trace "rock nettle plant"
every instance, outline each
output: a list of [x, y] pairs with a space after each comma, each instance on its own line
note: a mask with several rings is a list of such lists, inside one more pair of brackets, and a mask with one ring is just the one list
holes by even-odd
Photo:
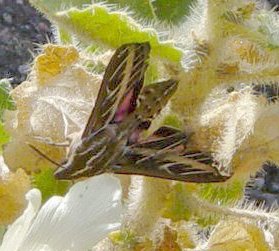
[[[279, 214], [275, 209], [268, 211], [244, 200], [243, 193], [246, 182], [267, 161], [279, 163], [278, 95], [279, 91], [279, 15], [264, 1], [215, 0], [147, 1], [137, 0], [133, 1], [109, 0], [104, 4], [97, 1], [75, 0], [71, 1], [54, 0], [29, 0], [32, 4], [52, 22], [57, 43], [44, 45], [30, 68], [30, 73], [26, 81], [11, 91], [7, 80], [2, 80], [0, 92], [1, 105], [0, 144], [5, 146], [2, 151], [0, 189], [0, 222], [4, 234], [1, 250], [146, 250], [279, 250]], [[160, 79], [174, 78], [179, 80], [179, 87], [167, 106], [153, 122], [148, 134], [162, 125], [169, 125], [193, 133], [188, 146], [212, 154], [222, 175], [231, 176], [225, 183], [199, 184], [177, 182], [145, 177], [101, 175], [72, 184], [65, 181], [56, 181], [52, 174], [56, 167], [28, 147], [26, 143], [31, 143], [52, 159], [60, 163], [65, 156], [65, 149], [42, 143], [38, 138], [53, 142], [62, 142], [83, 130], [96, 98], [102, 75], [113, 51], [123, 43], [146, 42], [151, 43], [151, 57], [145, 80], [146, 85]]]

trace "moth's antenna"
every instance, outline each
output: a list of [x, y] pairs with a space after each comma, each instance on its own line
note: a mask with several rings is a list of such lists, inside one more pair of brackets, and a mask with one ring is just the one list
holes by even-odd
[[61, 165], [56, 162], [55, 161], [51, 159], [47, 156], [41, 151], [33, 145], [29, 143], [26, 143], [28, 146], [44, 158], [53, 164], [59, 167], [61, 167]]

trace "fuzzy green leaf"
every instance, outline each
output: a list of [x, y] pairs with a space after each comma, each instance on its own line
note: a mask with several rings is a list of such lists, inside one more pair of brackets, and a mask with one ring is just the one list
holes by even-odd
[[2, 151], [2, 146], [8, 142], [10, 137], [9, 135], [4, 128], [3, 124], [0, 121], [0, 154]]
[[[176, 24], [182, 21], [184, 17], [188, 14], [190, 7], [194, 0], [171, 0], [173, 1], [165, 0], [128, 0], [130, 1], [124, 0], [108, 0], [107, 2], [111, 4], [115, 4], [122, 8], [129, 8], [134, 14], [136, 16], [148, 21], [156, 20], [162, 22], [170, 23], [172, 24]], [[98, 0], [98, 2], [103, 2], [100, 0]]]
[[173, 44], [169, 42], [160, 42], [155, 30], [143, 28], [132, 19], [124, 13], [116, 12], [111, 12], [105, 6], [93, 5], [80, 11], [78, 8], [72, 8], [67, 11], [57, 13], [54, 18], [56, 22], [73, 33], [82, 41], [87, 41], [91, 43], [96, 42], [102, 45], [116, 48], [126, 43], [141, 42], [149, 41], [152, 47], [152, 54], [155, 56], [166, 59], [173, 62], [179, 63], [182, 55], [181, 51], [173, 46]]
[[164, 125], [173, 127], [178, 128], [183, 128], [183, 124], [181, 120], [180, 120], [176, 114], [171, 114], [167, 115], [164, 119], [162, 124]]
[[189, 195], [191, 196], [192, 191], [184, 184], [182, 183], [177, 183], [172, 189], [172, 190], [168, 195], [167, 201], [166, 202], [166, 206], [163, 212], [163, 217], [168, 218], [174, 221], [175, 222], [182, 220], [188, 221], [191, 218], [192, 214], [191, 210], [189, 207], [188, 203], [190, 199]]
[[211, 213], [206, 214], [204, 211], [205, 215], [200, 215], [195, 217], [197, 218], [195, 219], [197, 224], [202, 227], [206, 227], [211, 226], [217, 224], [220, 219], [219, 215], [215, 214], [209, 214]]
[[123, 229], [118, 231], [112, 232], [109, 236], [110, 240], [116, 245], [123, 247], [133, 247], [136, 245], [136, 241], [135, 234], [128, 229], [124, 229], [126, 228]]
[[93, 2], [90, 0], [73, 0], [69, 1], [61, 0], [29, 0], [30, 4], [39, 9], [42, 11], [44, 11], [40, 9], [42, 5], [47, 9], [53, 12], [54, 13], [58, 11], [62, 11], [69, 8], [73, 7], [73, 6], [81, 8], [86, 5], [90, 4]]
[[227, 184], [213, 184], [215, 183], [209, 184], [202, 184], [199, 192], [199, 196], [204, 199], [209, 200], [207, 201], [214, 202], [219, 204], [226, 205], [238, 201], [243, 195], [245, 182], [236, 180], [232, 182]]
[[0, 154], [2, 151], [2, 146], [8, 142], [9, 140], [9, 135], [4, 128], [4, 126], [2, 122], [1, 121], [4, 110], [15, 110], [16, 108], [16, 106], [14, 102], [11, 97], [10, 92], [12, 88], [10, 83], [8, 79], [4, 79], [0, 80]]
[[7, 229], [6, 226], [2, 225], [0, 225], [0, 244], [2, 242], [4, 235]]
[[63, 44], [71, 44], [73, 41], [71, 34], [67, 31], [65, 29], [56, 27], [58, 36], [58, 41], [62, 43]]
[[[152, 3], [154, 1], [150, 0], [108, 0], [107, 3], [112, 4], [114, 4], [120, 8], [122, 8], [123, 9], [128, 7], [129, 9], [130, 10], [134, 12], [136, 16], [140, 17], [147, 20], [151, 20], [155, 18], [156, 17], [154, 11], [154, 9]], [[102, 0], [98, 0], [97, 2], [103, 2]]]
[[5, 109], [10, 110], [15, 110], [16, 108], [16, 106], [14, 102], [11, 97], [10, 92], [12, 88], [10, 83], [8, 79], [4, 79], [0, 80], [0, 120], [2, 117], [3, 113]]
[[[112, 11], [104, 6], [96, 4], [83, 9], [80, 9], [75, 7], [64, 11], [58, 12], [53, 11], [45, 1], [41, 0], [29, 0], [34, 5], [41, 11], [48, 16], [48, 18], [68, 33], [73, 33], [80, 42], [85, 42], [89, 45], [96, 43], [106, 47], [116, 48], [125, 43], [142, 42], [149, 41], [152, 47], [152, 54], [159, 57], [179, 64], [182, 56], [182, 51], [174, 47], [173, 43], [167, 42], [160, 42], [157, 34], [155, 30], [150, 28], [144, 28], [133, 20], [130, 16], [123, 12]], [[66, 40], [69, 40], [68, 35]]]
[[54, 170], [50, 168], [46, 168], [39, 173], [33, 174], [32, 180], [33, 184], [33, 186], [37, 188], [41, 191], [42, 195], [42, 200], [45, 201], [49, 198], [54, 195], [63, 195], [67, 192], [70, 185], [70, 181], [59, 181], [54, 178], [53, 174]]
[[173, 1], [165, 0], [155, 0], [157, 1], [152, 1], [155, 13], [157, 17], [160, 21], [164, 21], [169, 23], [176, 24], [182, 21], [184, 17], [188, 15], [190, 8], [191, 4], [195, 1], [193, 0], [171, 0]]
[[[133, 12], [134, 16], [141, 18], [147, 21], [152, 21], [156, 20], [162, 22], [176, 24], [183, 20], [184, 17], [188, 14], [190, 7], [194, 0], [175, 0], [171, 1], [167, 0], [113, 0], [107, 0], [106, 3], [111, 5], [115, 5], [118, 9], [127, 9]], [[49, 10], [54, 13], [58, 11], [62, 11], [74, 7], [81, 8], [93, 2], [89, 0], [73, 0], [69, 1], [57, 0], [30, 0], [30, 3], [36, 7], [40, 8], [42, 4]], [[104, 3], [104, 0], [96, 0], [92, 3]]]

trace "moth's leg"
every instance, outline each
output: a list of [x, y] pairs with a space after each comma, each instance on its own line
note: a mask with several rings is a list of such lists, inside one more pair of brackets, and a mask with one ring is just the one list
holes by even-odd
[[63, 142], [54, 142], [49, 138], [38, 136], [32, 136], [32, 138], [45, 144], [54, 146], [59, 147], [69, 147], [70, 145], [70, 141], [69, 139], [65, 139], [67, 140]]

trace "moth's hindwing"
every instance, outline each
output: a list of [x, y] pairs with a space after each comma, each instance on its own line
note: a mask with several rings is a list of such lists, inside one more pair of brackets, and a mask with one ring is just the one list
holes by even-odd
[[138, 99], [138, 103], [136, 111], [137, 116], [143, 119], [143, 120], [147, 119], [151, 119], [161, 111], [163, 107], [165, 107], [168, 102], [176, 90], [178, 85], [178, 81], [171, 79], [168, 80], [151, 84], [147, 86], [145, 86], [140, 94]]
[[222, 176], [214, 166], [212, 157], [208, 154], [197, 151], [191, 152], [185, 150], [189, 136], [180, 131], [176, 131], [174, 130], [172, 134], [151, 140], [147, 140], [144, 142], [133, 145], [129, 147], [123, 157], [118, 164], [114, 166], [113, 171], [120, 174], [131, 174], [148, 176], [181, 181], [199, 183], [222, 182], [228, 179], [230, 177]]

